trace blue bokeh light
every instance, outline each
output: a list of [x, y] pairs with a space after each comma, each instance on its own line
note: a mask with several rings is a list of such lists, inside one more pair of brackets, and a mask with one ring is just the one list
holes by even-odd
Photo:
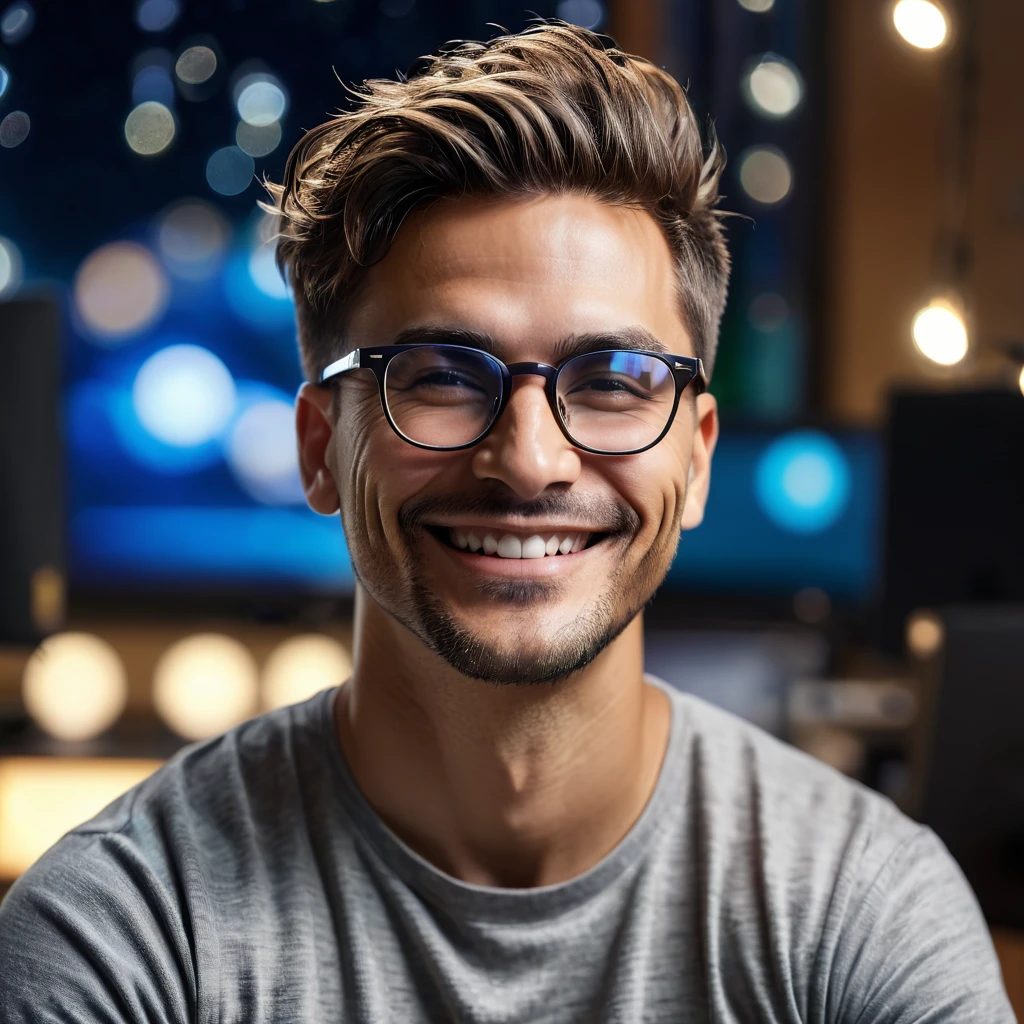
[[796, 533], [816, 533], [827, 529], [835, 523], [847, 506], [850, 493], [850, 468], [842, 449], [827, 435], [817, 430], [803, 430], [784, 434], [769, 446], [759, 460], [756, 473], [756, 493], [758, 502], [765, 515], [779, 528]]

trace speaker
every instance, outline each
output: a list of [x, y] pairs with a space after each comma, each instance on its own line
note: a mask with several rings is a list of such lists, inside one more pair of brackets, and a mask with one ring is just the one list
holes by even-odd
[[61, 318], [57, 299], [48, 295], [31, 295], [0, 302], [0, 643], [33, 643], [62, 625], [65, 604], [63, 467], [61, 417]]

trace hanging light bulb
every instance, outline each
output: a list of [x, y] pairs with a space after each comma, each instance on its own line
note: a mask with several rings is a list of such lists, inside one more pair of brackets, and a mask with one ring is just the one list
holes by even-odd
[[892, 11], [893, 24], [900, 35], [907, 43], [920, 49], [934, 49], [942, 45], [948, 36], [949, 22], [945, 12], [941, 6], [931, 0], [898, 0]]
[[944, 366], [951, 366], [960, 362], [968, 351], [968, 337], [963, 315], [957, 304], [946, 298], [939, 297], [933, 300], [915, 315], [912, 328], [913, 339], [920, 352], [931, 361]]

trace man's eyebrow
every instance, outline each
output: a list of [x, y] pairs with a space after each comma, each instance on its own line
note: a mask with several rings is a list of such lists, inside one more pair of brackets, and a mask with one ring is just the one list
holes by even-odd
[[[640, 326], [630, 326], [597, 332], [574, 333], [555, 343], [552, 359], [556, 364], [573, 356], [604, 349], [643, 350], [667, 352], [667, 347], [651, 332]], [[481, 350], [498, 358], [503, 356], [502, 347], [491, 335], [471, 329], [434, 324], [414, 326], [401, 331], [392, 343], [397, 345], [446, 343], [463, 345]]]
[[500, 358], [499, 346], [493, 337], [485, 333], [469, 329], [435, 324], [427, 324], [414, 326], [403, 330], [396, 336], [392, 344], [399, 345], [422, 344], [453, 344], [476, 348], [496, 357]]
[[604, 349], [645, 350], [667, 353], [667, 347], [653, 334], [645, 328], [638, 326], [631, 326], [598, 332], [589, 332], [570, 335], [555, 344], [554, 361], [559, 362], [570, 357]]

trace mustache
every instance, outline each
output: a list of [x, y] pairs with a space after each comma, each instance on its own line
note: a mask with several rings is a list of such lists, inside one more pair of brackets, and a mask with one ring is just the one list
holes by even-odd
[[494, 493], [471, 496], [460, 495], [430, 496], [412, 499], [401, 507], [397, 516], [398, 525], [405, 532], [411, 532], [433, 518], [457, 519], [463, 516], [469, 517], [562, 520], [568, 523], [600, 524], [603, 530], [611, 533], [630, 535], [640, 531], [640, 517], [630, 505], [607, 498], [567, 493], [552, 493], [525, 501]]

